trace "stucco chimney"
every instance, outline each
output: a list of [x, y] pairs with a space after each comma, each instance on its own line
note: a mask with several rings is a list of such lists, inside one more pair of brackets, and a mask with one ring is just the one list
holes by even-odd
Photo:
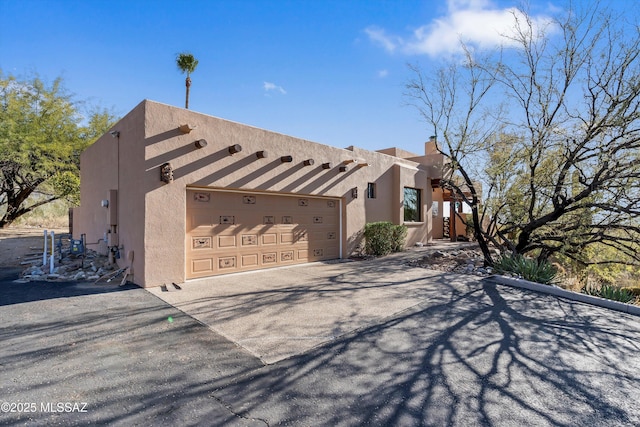
[[437, 137], [435, 136], [430, 136], [429, 140], [425, 144], [425, 155], [429, 155], [436, 154], [438, 153], [437, 144]]

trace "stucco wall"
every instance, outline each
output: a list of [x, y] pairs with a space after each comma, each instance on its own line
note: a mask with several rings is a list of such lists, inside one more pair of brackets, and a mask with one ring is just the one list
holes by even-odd
[[[142, 102], [116, 124], [111, 130], [119, 132], [119, 136], [115, 137], [108, 133], [101, 137], [81, 154], [81, 206], [74, 210], [74, 238], [79, 238], [82, 233], [87, 234], [88, 248], [107, 254], [107, 246], [104, 240], [105, 233], [113, 231], [117, 234], [120, 259], [115, 259], [120, 268], [131, 267], [132, 279], [137, 284], [144, 284], [144, 226], [144, 188], [139, 185], [143, 176], [144, 170], [140, 168], [144, 147], [141, 143], [144, 133], [145, 102]], [[112, 228], [107, 218], [109, 208], [101, 207], [101, 200], [109, 198], [109, 190], [117, 190], [116, 208], [117, 212], [117, 224]], [[91, 244], [100, 241], [98, 245]]]
[[[82, 173], [82, 206], [77, 229], [90, 230], [92, 238], [103, 234], [105, 226], [101, 225], [99, 203], [109, 188], [118, 188], [119, 209], [118, 232], [122, 248], [120, 265], [127, 265], [129, 253], [134, 252], [134, 282], [144, 286], [155, 286], [165, 283], [185, 281], [186, 187], [202, 187], [335, 197], [343, 201], [343, 256], [348, 256], [360, 243], [362, 230], [366, 222], [385, 220], [402, 224], [402, 187], [407, 186], [422, 190], [422, 222], [409, 224], [408, 246], [420, 241], [426, 242], [431, 238], [429, 231], [431, 220], [431, 191], [425, 165], [386, 154], [357, 148], [341, 149], [296, 138], [149, 101], [144, 101], [113, 127], [120, 132], [119, 145], [108, 133], [83, 154], [82, 166], [93, 173]], [[172, 164], [174, 181], [166, 185], [160, 179], [160, 166], [167, 162]], [[368, 182], [376, 183], [377, 197], [371, 200], [365, 196]], [[231, 156], [228, 147], [239, 143], [243, 150]], [[184, 133], [177, 128], [186, 123], [196, 128], [189, 133]], [[195, 140], [207, 140], [206, 148], [195, 148]], [[293, 162], [281, 163], [280, 156], [293, 156]], [[266, 151], [269, 157], [261, 159], [256, 156], [257, 151]], [[314, 165], [305, 166], [302, 161], [313, 158]], [[331, 168], [323, 170], [322, 163], [331, 163]], [[347, 166], [346, 172], [340, 172], [340, 166]], [[357, 187], [357, 198], [353, 191]]]
[[[145, 283], [152, 286], [165, 282], [184, 281], [185, 194], [187, 186], [191, 186], [306, 194], [341, 198], [343, 202], [343, 239], [344, 255], [351, 253], [359, 243], [361, 230], [368, 220], [390, 220], [397, 223], [400, 215], [394, 215], [394, 207], [401, 209], [401, 200], [390, 201], [396, 186], [390, 171], [400, 161], [408, 170], [400, 176], [400, 184], [426, 189], [426, 173], [414, 162], [402, 160], [383, 154], [355, 148], [351, 150], [336, 148], [152, 102], [146, 102], [145, 166], [146, 237], [145, 252], [146, 258]], [[411, 226], [408, 245], [427, 238], [427, 221]], [[170, 162], [174, 170], [174, 183], [168, 184], [161, 183], [159, 168], [164, 162]], [[376, 182], [378, 193], [377, 199], [365, 199], [367, 182]], [[176, 128], [187, 123], [197, 128], [190, 133], [184, 135]], [[229, 154], [228, 147], [235, 144], [242, 145], [242, 151], [233, 155]], [[197, 149], [193, 142], [203, 138], [208, 142], [205, 148]], [[355, 159], [346, 172], [338, 171], [344, 162]], [[293, 155], [292, 163], [281, 163], [280, 156]], [[268, 154], [267, 158], [259, 159], [255, 152], [265, 150]], [[303, 166], [305, 159], [314, 159], [314, 166]], [[332, 163], [331, 169], [322, 169], [322, 163]], [[352, 197], [352, 188], [358, 188], [358, 197]]]
[[74, 208], [73, 214], [74, 218], [73, 234], [75, 239], [80, 239], [81, 235], [85, 234], [88, 248], [106, 254], [106, 242], [103, 237], [109, 228], [107, 221], [107, 209], [101, 206], [101, 201], [109, 198], [108, 190], [117, 188], [117, 146], [113, 137], [107, 133], [99, 139], [82, 153], [80, 158], [81, 168], [81, 178], [80, 182], [81, 202], [80, 207]]

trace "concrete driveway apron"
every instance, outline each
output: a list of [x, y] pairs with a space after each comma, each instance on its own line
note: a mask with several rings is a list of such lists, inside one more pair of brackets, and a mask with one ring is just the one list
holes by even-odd
[[[368, 326], [415, 306], [418, 302], [415, 296], [425, 293], [425, 277], [439, 273], [423, 269], [407, 268], [402, 260], [390, 255], [382, 259], [362, 261], [342, 261], [317, 263], [194, 280], [180, 285], [181, 290], [163, 291], [160, 287], [149, 289], [153, 294], [243, 347], [266, 363], [271, 364], [301, 353], [355, 330]], [[420, 252], [405, 253], [403, 259], [420, 256]]]

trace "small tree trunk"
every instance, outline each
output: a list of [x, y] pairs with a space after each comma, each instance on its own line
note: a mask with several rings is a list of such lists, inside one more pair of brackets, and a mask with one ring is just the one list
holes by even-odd
[[480, 221], [480, 216], [478, 211], [477, 204], [472, 207], [472, 214], [474, 230], [474, 235], [484, 258], [484, 266], [493, 266], [494, 262], [489, 248], [488, 243], [483, 234], [482, 225]]
[[186, 92], [185, 109], [188, 109], [189, 107], [189, 96], [190, 92], [191, 80], [189, 76], [188, 75], [185, 81], [186, 88]]

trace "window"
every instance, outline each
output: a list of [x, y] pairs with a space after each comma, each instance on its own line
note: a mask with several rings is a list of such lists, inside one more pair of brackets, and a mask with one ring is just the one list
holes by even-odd
[[370, 199], [375, 199], [376, 197], [376, 184], [374, 183], [368, 183], [366, 197]]
[[404, 222], [421, 222], [421, 193], [419, 189], [404, 187], [404, 200], [403, 204], [404, 210]]

